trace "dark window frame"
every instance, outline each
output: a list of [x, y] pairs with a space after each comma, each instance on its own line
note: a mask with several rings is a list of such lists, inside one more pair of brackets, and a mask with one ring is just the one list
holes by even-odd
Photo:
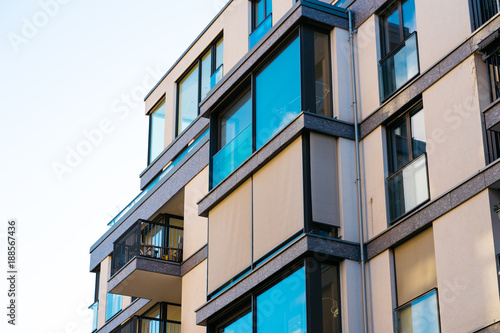
[[94, 303], [99, 301], [100, 285], [100, 281], [101, 271], [100, 266], [96, 269], [95, 274], [96, 274], [95, 279], [94, 299]]
[[197, 80], [198, 84], [197, 99], [197, 117], [199, 117], [199, 105], [202, 101], [201, 97], [202, 91], [202, 60], [206, 53], [210, 51], [211, 52], [210, 56], [211, 60], [210, 77], [220, 68], [224, 66], [224, 60], [222, 60], [222, 64], [220, 66], [216, 67], [217, 44], [224, 39], [223, 32], [221, 32], [210, 44], [209, 46], [205, 48], [197, 58], [183, 73], [177, 80], [175, 83], [176, 85], [176, 100], [175, 113], [176, 117], [175, 122], [175, 136], [176, 138], [182, 134], [190, 125], [187, 126], [185, 130], [180, 131], [180, 98], [179, 100], [180, 94], [180, 84], [188, 75], [194, 67], [198, 66], [198, 75]]
[[413, 302], [435, 291], [436, 293], [437, 316], [439, 327], [439, 333], [443, 332], [441, 326], [440, 310], [439, 299], [439, 292], [437, 287], [435, 287], [419, 295], [405, 303], [395, 308], [393, 312], [394, 320], [394, 331], [397, 333], [399, 332], [398, 325], [397, 314], [400, 310], [409, 305]]
[[[272, 16], [272, 0], [251, 0], [251, 30], [252, 32], [256, 30], [269, 16]], [[257, 23], [258, 18], [258, 3], [261, 1], [265, 2], [264, 3], [264, 15], [263, 20], [259, 23]], [[269, 5], [271, 6], [271, 12], [268, 14], [267, 10]]]

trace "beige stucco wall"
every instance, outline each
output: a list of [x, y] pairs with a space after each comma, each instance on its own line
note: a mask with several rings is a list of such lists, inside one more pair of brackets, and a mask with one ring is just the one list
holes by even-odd
[[353, 122], [352, 95], [351, 69], [350, 48], [348, 39], [349, 37], [349, 32], [340, 28], [334, 28], [330, 34], [331, 38], [332, 80], [332, 84], [334, 117], [344, 121]]
[[349, 260], [345, 260], [340, 263], [340, 277], [341, 299], [341, 306], [342, 326], [343, 332], [363, 332], [363, 321], [361, 287], [361, 267], [359, 262]]
[[374, 333], [385, 332], [393, 332], [393, 311], [396, 307], [395, 292], [394, 294], [395, 286], [393, 260], [393, 256], [391, 250], [387, 250], [370, 260], [367, 264], [367, 288], [368, 310], [368, 315], [369, 331]]
[[368, 238], [366, 240], [378, 234], [386, 229], [388, 224], [387, 220], [386, 197], [385, 181], [386, 175], [386, 153], [384, 134], [382, 127], [378, 127], [361, 141], [360, 147], [361, 163], [361, 179], [363, 186], [362, 190], [363, 192], [363, 218], [365, 229], [365, 234]]
[[[469, 7], [468, 1], [444, 0], [437, 1], [433, 0], [417, 0], [415, 4], [419, 58], [420, 62], [420, 72], [423, 72], [458, 45], [471, 34]], [[445, 15], [442, 13], [449, 13], [453, 15]], [[449, 11], [452, 7], [452, 12]]]
[[449, 213], [433, 222], [435, 251], [437, 270], [440, 315], [442, 332], [469, 332], [487, 324], [492, 323], [500, 318], [500, 306], [498, 280], [492, 232], [491, 203], [489, 197], [489, 190], [485, 190]]
[[108, 256], [101, 262], [100, 267], [100, 273], [99, 294], [98, 323], [97, 327], [100, 328], [105, 324], [106, 308], [107, 300], [106, 302], [107, 290], [107, 282], [110, 276], [111, 256]]
[[339, 194], [339, 205], [340, 225], [339, 236], [348, 241], [359, 242], [359, 233], [357, 203], [357, 191], [355, 182], [356, 178], [355, 149], [355, 145], [353, 141], [347, 139], [339, 138], [337, 139], [338, 151], [338, 170]]
[[208, 165], [186, 185], [184, 189], [184, 226], [183, 257], [186, 259], [193, 254], [207, 243], [207, 219], [203, 217], [198, 216], [198, 207], [197, 203], [208, 191], [208, 178], [209, 176]]
[[378, 74], [378, 24], [376, 16], [374, 14], [359, 27], [354, 39], [356, 74], [358, 98], [358, 107], [359, 121], [364, 119], [380, 106]]
[[273, 26], [285, 15], [287, 11], [291, 9], [294, 4], [294, 0], [272, 0], [272, 9], [273, 11], [272, 16], [273, 22]]
[[479, 107], [477, 81], [475, 77], [475, 61], [473, 55], [423, 93], [423, 103], [427, 144], [427, 150], [430, 184], [431, 200], [455, 186], [485, 166], [484, 148], [482, 135], [481, 114]]
[[196, 315], [194, 311], [206, 302], [206, 289], [207, 267], [207, 260], [205, 260], [192, 270], [182, 277], [182, 321], [182, 332], [195, 333], [197, 332], [202, 333], [207, 332], [205, 327], [196, 325]]

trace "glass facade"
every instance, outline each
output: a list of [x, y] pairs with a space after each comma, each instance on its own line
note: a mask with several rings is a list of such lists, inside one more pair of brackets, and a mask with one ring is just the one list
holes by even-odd
[[397, 333], [439, 333], [440, 331], [437, 296], [436, 290], [434, 290], [420, 297], [406, 305], [396, 310], [397, 324]]
[[106, 321], [107, 321], [117, 314], [119, 312], [122, 310], [122, 295], [107, 293], [106, 304]]
[[253, 0], [252, 3], [252, 32], [249, 37], [249, 47], [250, 49], [271, 29], [272, 25], [272, 0]]
[[150, 116], [149, 133], [149, 142], [148, 161], [149, 165], [164, 149], [165, 123], [165, 101], [162, 101], [160, 105], [154, 110]]
[[261, 294], [257, 296], [257, 333], [273, 333], [277, 332], [296, 333], [303, 333], [307, 331], [306, 303], [305, 278], [305, 268], [303, 267], [298, 270]]
[[300, 48], [299, 37], [292, 40], [264, 69], [257, 73], [256, 80], [256, 148], [258, 149], [264, 145], [267, 141], [292, 120], [301, 112], [301, 91], [300, 68]]

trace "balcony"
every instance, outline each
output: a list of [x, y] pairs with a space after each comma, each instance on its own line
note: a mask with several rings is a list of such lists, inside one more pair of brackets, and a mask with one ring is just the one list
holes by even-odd
[[424, 153], [386, 179], [387, 183], [389, 206], [389, 218], [392, 223], [397, 219], [420, 205], [429, 199], [429, 192], [426, 154]]
[[159, 319], [140, 316], [134, 316], [128, 321], [114, 330], [113, 329], [112, 333], [181, 333], [181, 324], [180, 322], [164, 320]]
[[[153, 221], [139, 220], [114, 243], [113, 257], [111, 271], [112, 276], [108, 283], [108, 291], [112, 293], [144, 298], [164, 300], [180, 304], [180, 265], [182, 258], [183, 218], [165, 214], [161, 214]], [[173, 287], [172, 291], [168, 291], [169, 287]]]
[[417, 34], [414, 32], [396, 48], [379, 61], [379, 72], [380, 92], [381, 100], [384, 101], [396, 91], [413, 78], [419, 74], [419, 64], [417, 42]]
[[474, 31], [486, 22], [498, 12], [498, 7], [497, 0], [469, 0], [469, 2], [471, 21], [472, 31]]

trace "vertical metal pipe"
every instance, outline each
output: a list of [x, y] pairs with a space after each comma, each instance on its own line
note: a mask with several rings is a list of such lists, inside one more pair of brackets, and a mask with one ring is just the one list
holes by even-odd
[[353, 23], [352, 12], [349, 8], [348, 12], [349, 24], [350, 54], [351, 52], [351, 70], [352, 80], [353, 102], [354, 124], [355, 133], [356, 175], [357, 192], [358, 196], [358, 212], [359, 232], [359, 236], [361, 259], [362, 296], [364, 332], [368, 333], [367, 299], [366, 298], [366, 281], [365, 262], [364, 239], [362, 207], [362, 197], [360, 177], [360, 155], [359, 148], [360, 144], [359, 139], [359, 132], [358, 115], [357, 104], [356, 81], [355, 62], [353, 38], [355, 31], [353, 28]]

